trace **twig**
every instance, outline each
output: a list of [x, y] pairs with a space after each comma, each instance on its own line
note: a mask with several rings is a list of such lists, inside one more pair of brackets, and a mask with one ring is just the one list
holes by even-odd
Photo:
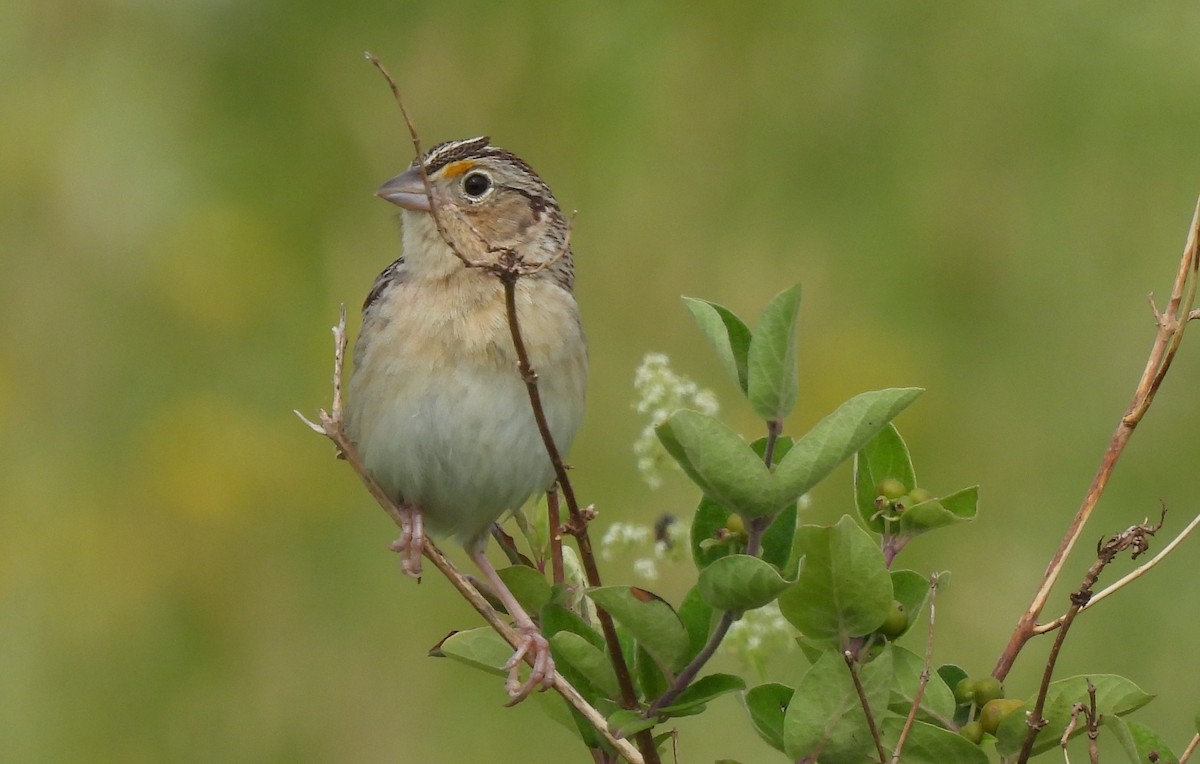
[[[486, 270], [499, 278], [503, 285], [507, 319], [518, 361], [518, 370], [526, 385], [536, 423], [548, 455], [551, 461], [570, 516], [565, 529], [575, 537], [589, 587], [598, 587], [602, 585], [587, 529], [588, 523], [595, 513], [591, 508], [580, 510], [566, 469], [548, 426], [537, 385], [537, 374], [530, 361], [522, 336], [516, 308], [516, 283], [521, 276], [532, 275], [565, 257], [569, 249], [571, 229], [568, 223], [561, 250], [547, 262], [530, 265], [523, 262], [519, 255], [510, 248], [492, 246], [480, 232], [466, 220], [468, 226], [490, 254], [499, 255], [496, 262], [475, 261], [465, 256], [447, 233], [440, 216], [438, 202], [432, 191], [423, 159], [418, 133], [405, 108], [395, 81], [372, 53], [365, 55], [387, 80], [406, 123], [416, 154], [416, 159], [439, 236], [465, 267]], [[618, 680], [621, 707], [629, 709], [637, 707], [637, 697], [612, 618], [604, 609], [597, 606], [596, 611], [611, 662]], [[658, 764], [659, 758], [651, 730], [643, 730], [635, 736], [646, 763]]]
[[1031, 755], [1037, 734], [1048, 722], [1043, 716], [1045, 701], [1060, 652], [1068, 631], [1075, 618], [1091, 597], [1091, 590], [1102, 571], [1122, 551], [1133, 549], [1132, 555], [1135, 559], [1148, 548], [1148, 538], [1162, 528], [1163, 518], [1153, 527], [1146, 522], [1136, 525], [1109, 539], [1102, 539], [1097, 545], [1097, 557], [1084, 576], [1080, 589], [1071, 595], [1071, 606], [1065, 615], [1048, 657], [1033, 710], [1027, 716], [1028, 731], [1017, 760], [1018, 764], [1025, 764]]
[[1179, 760], [1179, 764], [1187, 764], [1190, 757], [1200, 746], [1200, 733], [1196, 733], [1191, 740]]
[[1106, 487], [1117, 462], [1135, 429], [1145, 415], [1174, 359], [1188, 321], [1195, 317], [1193, 309], [1200, 270], [1200, 252], [1197, 247], [1200, 236], [1200, 199], [1198, 199], [1166, 312], [1160, 313], [1151, 300], [1157, 328], [1157, 335], [1131, 402], [1116, 428], [1091, 484], [1066, 533], [1054, 555], [1030, 604], [1019, 619], [992, 673], [998, 679], [1004, 679], [1022, 648], [1035, 633], [1036, 621], [1041, 613], [1070, 553]]
[[661, 709], [670, 705], [696, 677], [701, 669], [715, 653], [733, 623], [740, 614], [727, 611], [722, 613], [704, 646], [692, 660], [675, 678], [668, 689], [650, 705], [642, 715], [647, 718], [654, 717]]
[[1097, 712], [1096, 686], [1088, 680], [1087, 687], [1089, 701], [1086, 713], [1089, 757], [1090, 764], [1099, 764], [1099, 750], [1098, 745], [1099, 725], [1102, 720], [1102, 715]]
[[939, 578], [938, 573], [933, 573], [930, 578], [930, 604], [929, 625], [923, 662], [923, 666], [916, 692], [909, 712], [892, 754], [891, 764], [899, 764], [902, 750], [919, 710], [925, 689], [931, 676], [932, 653], [933, 649], [935, 628], [935, 609]]
[[864, 712], [871, 737], [876, 747], [880, 764], [888, 761], [887, 754], [883, 747], [879, 732], [874, 719], [866, 693], [856, 669], [856, 660], [852, 651], [847, 650], [843, 652], [843, 657], [851, 675], [854, 686], [860, 700], [861, 705]]
[[[330, 411], [319, 410], [317, 423], [310, 420], [297, 411], [293, 412], [309, 427], [333, 441], [339, 455], [351, 466], [371, 495], [399, 527], [403, 525], [402, 511], [366, 471], [353, 444], [345, 433], [343, 425], [341, 381], [346, 347], [345, 308], [343, 304], [337, 326], [333, 328], [335, 343], [333, 398]], [[422, 552], [496, 632], [500, 634], [515, 650], [521, 645], [521, 638], [499, 615], [486, 599], [454, 565], [445, 557], [432, 540], [425, 537]], [[608, 731], [606, 718], [587, 702], [567, 680], [556, 671], [553, 678], [553, 687], [565, 700], [591, 723], [631, 764], [644, 762], [642, 755], [626, 741], [615, 738]], [[525, 658], [532, 664], [532, 655]]]
[[[1083, 608], [1083, 610], [1089, 609], [1101, 601], [1139, 578], [1158, 564], [1184, 540], [1200, 523], [1199, 513], [1183, 530], [1156, 555], [1151, 559], [1112, 584], [1095, 594]], [[1060, 616], [1052, 621], [1037, 625], [1034, 629], [1034, 634], [1045, 634], [1060, 627], [1065, 616]]]
[[1084, 703], [1077, 703], [1073, 705], [1071, 715], [1068, 723], [1060, 739], [1060, 745], [1063, 755], [1064, 764], [1070, 764], [1070, 759], [1068, 749], [1068, 741], [1077, 726], [1079, 715], [1084, 714], [1085, 708]]

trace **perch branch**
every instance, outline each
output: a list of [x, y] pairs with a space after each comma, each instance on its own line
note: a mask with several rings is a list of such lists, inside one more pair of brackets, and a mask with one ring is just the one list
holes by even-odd
[[[319, 410], [317, 422], [311, 421], [297, 411], [296, 415], [314, 431], [330, 439], [335, 445], [338, 455], [350, 465], [374, 499], [399, 527], [403, 525], [403, 517], [400, 509], [365, 470], [355, 448], [345, 433], [343, 425], [341, 383], [346, 346], [345, 305], [341, 309], [338, 325], [332, 329], [335, 338], [334, 381], [334, 396], [330, 411]], [[430, 561], [495, 631], [515, 649], [521, 645], [521, 638], [497, 612], [486, 599], [427, 536], [422, 551], [424, 557]], [[615, 738], [608, 731], [606, 718], [587, 702], [567, 680], [556, 671], [553, 680], [553, 687], [566, 701], [582, 715], [632, 764], [644, 762], [643, 756], [626, 741]], [[527, 656], [526, 661], [532, 663], [532, 656]]]
[[1150, 299], [1157, 333], [1145, 367], [1130, 404], [1122, 416], [1103, 456], [1099, 467], [1065, 535], [1054, 553], [1030, 604], [1019, 619], [992, 673], [997, 679], [1004, 680], [1021, 649], [1036, 633], [1037, 619], [1041, 613], [1070, 553], [1106, 487], [1117, 462], [1135, 429], [1145, 415], [1173, 361], [1188, 321], [1195, 316], [1194, 306], [1200, 262], [1198, 239], [1200, 235], [1200, 200], [1198, 200], [1166, 311], [1161, 313]]

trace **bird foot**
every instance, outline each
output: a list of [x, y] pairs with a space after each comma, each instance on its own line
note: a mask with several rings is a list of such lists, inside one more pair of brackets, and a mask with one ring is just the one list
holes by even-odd
[[[509, 673], [505, 686], [510, 697], [509, 706], [519, 703], [534, 691], [547, 689], [553, 685], [555, 673], [555, 666], [547, 639], [534, 627], [533, 629], [519, 628], [521, 639], [512, 657], [503, 666]], [[526, 656], [533, 656], [532, 666], [528, 678], [522, 683], [519, 675], [521, 664], [525, 662]]]
[[423, 523], [423, 514], [419, 508], [410, 504], [405, 504], [399, 507], [402, 516], [401, 533], [400, 537], [389, 545], [390, 549], [400, 555], [402, 571], [410, 577], [420, 580], [422, 571], [422, 556], [425, 539]]

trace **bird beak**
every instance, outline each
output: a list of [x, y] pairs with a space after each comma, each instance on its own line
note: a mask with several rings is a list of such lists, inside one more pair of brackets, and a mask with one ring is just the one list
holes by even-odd
[[411, 168], [387, 181], [377, 190], [375, 195], [404, 209], [416, 211], [431, 211], [431, 204], [419, 168]]

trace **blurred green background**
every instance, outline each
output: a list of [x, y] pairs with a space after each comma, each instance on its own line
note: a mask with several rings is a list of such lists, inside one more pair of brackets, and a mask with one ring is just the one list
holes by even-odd
[[[759, 430], [677, 299], [681, 293], [720, 301], [751, 319], [780, 288], [803, 282], [800, 431], [854, 392], [914, 384], [929, 390], [900, 420], [924, 484], [938, 492], [981, 483], [979, 521], [914, 542], [898, 562], [921, 571], [952, 569], [953, 583], [940, 599], [936, 660], [988, 673], [1086, 487], [1140, 371], [1154, 331], [1144, 295], [1168, 292], [1200, 183], [1200, 7], [1193, 3], [649, 3], [25, 2], [0, 5], [0, 252], [0, 761], [497, 762], [585, 760], [566, 734], [530, 704], [506, 711], [498, 681], [424, 653], [450, 629], [475, 625], [474, 616], [435, 575], [415, 586], [385, 547], [396, 531], [324, 443], [291, 415], [328, 404], [331, 326], [342, 301], [354, 308], [400, 245], [394, 211], [371, 192], [412, 158], [389, 90], [361, 53], [377, 52], [396, 76], [427, 143], [485, 133], [530, 161], [578, 216], [573, 241], [592, 360], [589, 418], [573, 452], [579, 493], [601, 511], [597, 526], [690, 511], [696, 497], [680, 476], [653, 494], [637, 478], [629, 445], [642, 425], [630, 407], [632, 373], [645, 351], [668, 352], [677, 369], [718, 390], [728, 419], [750, 436]], [[1138, 715], [1182, 750], [1196, 709], [1199, 541], [1188, 544], [1140, 584], [1080, 619], [1059, 674], [1120, 672], [1161, 697]], [[1125, 458], [1049, 610], [1062, 611], [1093, 541], [1169, 506], [1172, 532], [1198, 510], [1200, 336], [1191, 339]], [[681, 760], [772, 761], [729, 697], [701, 718], [681, 720]], [[852, 509], [848, 468], [816, 492], [808, 519], [825, 523]], [[1029, 695], [1049, 643], [1033, 643], [1009, 679], [1010, 695]], [[655, 585], [676, 599], [688, 581], [682, 569]], [[775, 665], [785, 680], [803, 671], [796, 653]], [[609, 582], [633, 580], [620, 566], [607, 568]]]

